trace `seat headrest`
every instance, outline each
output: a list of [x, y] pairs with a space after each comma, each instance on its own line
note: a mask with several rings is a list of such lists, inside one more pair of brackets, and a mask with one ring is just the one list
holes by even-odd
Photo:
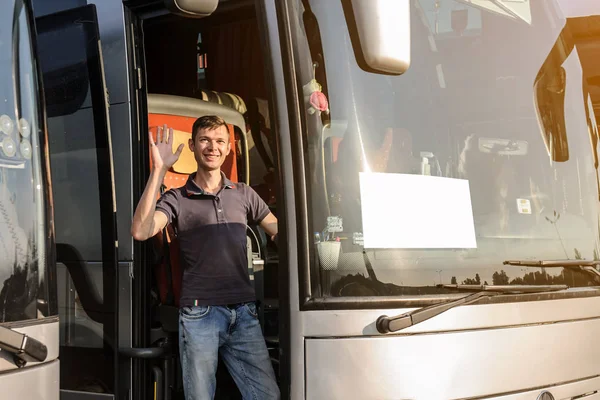
[[173, 129], [173, 139], [172, 148], [174, 153], [181, 143], [184, 145], [182, 152], [178, 160], [172, 167], [172, 171], [176, 173], [189, 175], [197, 170], [197, 164], [194, 155], [189, 148], [189, 140], [191, 137], [190, 133]]
[[[176, 115], [169, 115], [148, 113], [148, 123], [151, 131], [156, 132], [156, 127], [166, 124], [173, 129], [173, 139], [172, 148], [174, 152], [180, 144], [184, 144], [184, 148], [180, 157], [165, 176], [164, 183], [167, 189], [184, 186], [189, 174], [195, 172], [197, 168], [197, 164], [194, 155], [189, 148], [189, 140], [191, 137], [191, 131], [195, 118]], [[221, 169], [232, 182], [238, 182], [237, 158], [237, 149], [235, 139], [234, 125], [226, 124], [230, 134], [231, 153], [226, 157]]]

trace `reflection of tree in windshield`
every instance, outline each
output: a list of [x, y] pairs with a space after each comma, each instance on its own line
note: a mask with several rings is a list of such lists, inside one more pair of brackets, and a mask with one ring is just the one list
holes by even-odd
[[[348, 275], [341, 278], [332, 285], [331, 295], [335, 297], [362, 296], [391, 296], [453, 293], [452, 291], [432, 286], [400, 286], [390, 283], [385, 283], [360, 274]], [[559, 275], [550, 275], [543, 269], [526, 273], [522, 276], [511, 278], [504, 270], [493, 272], [492, 285], [565, 285], [569, 287], [583, 287], [596, 285], [589, 275], [568, 269], [563, 269]], [[487, 281], [481, 282], [481, 279], [477, 273], [474, 278], [466, 278], [460, 283], [464, 285], [488, 285]], [[457, 280], [454, 275], [451, 279], [451, 284], [456, 284]]]
[[10, 194], [9, 189], [5, 186], [0, 186], [0, 278], [4, 274], [8, 274], [13, 263], [19, 265], [24, 263], [27, 253], [27, 241], [25, 232], [19, 225], [16, 207], [16, 197]]
[[[35, 301], [38, 287], [38, 261], [35, 246], [33, 220], [28, 222], [30, 236], [28, 240], [27, 234], [21, 223], [20, 215], [29, 214], [29, 218], [35, 214], [33, 202], [19, 202], [15, 192], [11, 191], [7, 184], [0, 187], [0, 281], [2, 285], [0, 292], [0, 322], [17, 321], [36, 317]], [[31, 195], [31, 190], [21, 190], [18, 195]], [[6, 184], [8, 179], [4, 174], [3, 179]], [[21, 208], [22, 213], [17, 212], [17, 207]], [[34, 304], [33, 310], [27, 306]], [[26, 212], [28, 205], [30, 209]]]
[[13, 267], [13, 274], [3, 282], [3, 285], [0, 291], [0, 322], [7, 322], [24, 320], [36, 318], [36, 303], [38, 284], [38, 277], [36, 271], [38, 271], [37, 261], [28, 260], [25, 264], [20, 266], [15, 263]]
[[406, 286], [400, 286], [390, 283], [384, 283], [378, 280], [359, 274], [349, 275], [343, 277], [334, 283], [331, 288], [331, 295], [335, 297], [360, 296], [392, 296], [436, 294], [451, 292], [444, 289], [439, 289], [433, 286], [412, 287]]
[[481, 280], [479, 275], [477, 272], [474, 279], [468, 278], [463, 281], [462, 284], [467, 285], [481, 285]]

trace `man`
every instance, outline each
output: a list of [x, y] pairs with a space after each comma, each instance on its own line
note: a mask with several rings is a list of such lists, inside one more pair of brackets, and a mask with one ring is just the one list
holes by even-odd
[[189, 145], [197, 163], [197, 172], [191, 175], [184, 187], [169, 190], [156, 203], [156, 198], [166, 173], [178, 159], [183, 149], [182, 143], [174, 154], [172, 150], [173, 132], [165, 126], [158, 129], [156, 141], [150, 133], [152, 168], [150, 177], [133, 217], [132, 234], [135, 239], [142, 241], [153, 237], [169, 223], [173, 223], [179, 239], [183, 278], [180, 306], [180, 322], [179, 337], [185, 395], [188, 400], [213, 399], [216, 387], [216, 372], [219, 353], [245, 399], [278, 399], [280, 394], [257, 316], [254, 290], [247, 273], [246, 238], [246, 225], [248, 220], [259, 224], [274, 240], [277, 233], [277, 220], [253, 189], [241, 183], [233, 184], [219, 169], [232, 149], [226, 122], [217, 116], [206, 116], [195, 120]]

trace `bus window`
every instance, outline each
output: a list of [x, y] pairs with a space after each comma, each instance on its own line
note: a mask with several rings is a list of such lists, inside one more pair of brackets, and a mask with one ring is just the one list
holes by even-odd
[[[412, 66], [402, 76], [388, 76], [365, 72], [355, 62], [349, 31], [339, 28], [347, 23], [340, 3], [293, 0], [293, 32], [298, 86], [303, 87], [315, 76], [310, 41], [302, 15], [309, 6], [319, 23], [325, 63], [317, 67], [327, 74], [329, 127], [305, 104], [303, 137], [310, 236], [310, 263], [311, 293], [306, 297], [421, 295], [446, 293], [436, 284], [462, 283], [495, 284], [500, 276], [508, 275], [508, 283], [545, 284], [591, 285], [590, 278], [559, 269], [504, 268], [504, 259], [595, 259], [599, 253], [597, 199], [597, 156], [589, 148], [588, 121], [595, 121], [593, 107], [588, 107], [583, 78], [597, 75], [584, 69], [579, 55], [574, 51], [561, 63], [565, 73], [555, 82], [550, 77], [534, 87], [540, 67], [554, 54], [553, 47], [568, 21], [545, 2], [524, 2], [518, 5], [501, 2], [498, 11], [490, 5], [478, 7], [459, 1], [417, 1], [411, 5]], [[555, 141], [554, 148], [563, 152], [561, 159], [550, 158], [540, 128], [534, 98], [536, 87], [546, 89], [546, 95], [564, 96], [564, 102], [539, 98], [547, 127], [551, 107], [564, 108], [563, 138]], [[460, 181], [468, 185], [460, 207], [448, 208], [453, 190], [440, 192], [442, 186]], [[368, 183], [384, 176], [388, 183], [377, 186], [376, 201]], [[439, 183], [437, 195], [424, 193], [425, 185], [435, 181]], [[465, 218], [451, 225], [446, 223], [459, 210]], [[335, 138], [335, 153], [329, 151], [332, 143], [325, 135]], [[569, 156], [558, 145], [565, 148], [568, 134]]]

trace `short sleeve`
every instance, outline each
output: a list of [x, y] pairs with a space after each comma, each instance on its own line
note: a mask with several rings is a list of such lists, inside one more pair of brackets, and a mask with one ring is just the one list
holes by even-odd
[[175, 190], [169, 190], [162, 195], [157, 202], [156, 211], [161, 211], [167, 216], [169, 224], [173, 223], [174, 220], [176, 220], [179, 213], [179, 203], [177, 194]]
[[270, 212], [269, 208], [262, 198], [255, 192], [255, 190], [248, 186], [245, 186], [246, 190], [246, 197], [248, 204], [248, 218], [249, 222], [256, 224], [260, 223]]

